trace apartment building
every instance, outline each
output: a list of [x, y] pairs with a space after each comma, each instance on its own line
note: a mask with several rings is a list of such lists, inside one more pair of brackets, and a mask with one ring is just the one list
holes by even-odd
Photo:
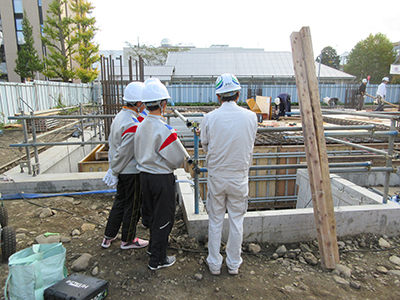
[[[33, 28], [34, 45], [41, 59], [43, 58], [44, 52], [40, 36], [41, 36], [41, 31], [48, 7], [52, 0], [1, 0], [0, 3], [0, 65], [0, 80], [12, 82], [21, 82], [21, 77], [15, 73], [14, 69], [16, 65], [15, 62], [20, 45], [24, 43], [24, 38], [22, 32], [22, 22], [24, 10]], [[43, 74], [37, 74], [36, 79], [44, 79]]]

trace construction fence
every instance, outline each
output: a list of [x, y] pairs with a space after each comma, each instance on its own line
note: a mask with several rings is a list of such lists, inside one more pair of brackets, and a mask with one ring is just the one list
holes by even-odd
[[[101, 99], [104, 92], [100, 83], [96, 82], [92, 84], [78, 84], [44, 81], [34, 81], [26, 83], [16, 83], [0, 82], [0, 123], [9, 123], [8, 117], [20, 113], [22, 109], [24, 112], [35, 111], [39, 111], [64, 106], [71, 106], [95, 102], [99, 104], [103, 104]], [[217, 102], [214, 84], [178, 84], [166, 85], [171, 97], [171, 102], [180, 103], [202, 103]], [[267, 85], [243, 84], [239, 101], [244, 102], [249, 98], [253, 98], [257, 95], [275, 97], [282, 92], [286, 92], [292, 95], [292, 103], [298, 103], [297, 89], [295, 85]], [[320, 84], [320, 94], [321, 102], [325, 97], [336, 98], [340, 98], [340, 104], [349, 104], [354, 96], [354, 92], [358, 87], [358, 85], [350, 85]], [[386, 101], [397, 104], [400, 99], [400, 85], [394, 85], [388, 84], [387, 91]], [[120, 98], [113, 100], [118, 103], [122, 101], [123, 91], [127, 83], [115, 82], [111, 88], [113, 90], [110, 94], [110, 86], [108, 89], [109, 96]], [[367, 93], [374, 96], [379, 85], [367, 85]], [[373, 103], [373, 98], [365, 97], [365, 104]]]
[[[198, 102], [202, 103], [217, 102], [217, 98], [215, 95], [215, 86], [212, 84], [175, 84], [167, 86], [172, 102], [183, 103], [189, 103]], [[284, 92], [291, 94], [292, 103], [298, 103], [298, 98], [296, 85], [260, 85], [242, 84], [241, 94], [239, 100], [240, 102], [244, 102], [246, 99], [253, 98], [257, 95], [260, 96], [268, 96], [274, 98], [281, 93]], [[354, 97], [354, 93], [357, 89], [359, 85], [347, 85], [325, 84], [320, 84], [320, 98], [322, 102], [324, 97], [335, 98], [339, 98], [342, 104], [349, 102]], [[387, 87], [386, 101], [393, 103], [399, 103], [400, 97], [400, 85], [389, 85]], [[375, 97], [378, 85], [367, 85], [366, 92]], [[369, 97], [365, 97], [365, 104], [373, 103], [374, 98]]]
[[34, 82], [20, 83], [0, 82], [0, 123], [9, 123], [8, 117], [13, 116], [21, 112], [40, 111], [58, 107], [58, 108], [78, 105], [79, 104], [92, 103], [95, 90], [91, 84], [78, 84], [58, 82], [42, 81], [32, 81]]

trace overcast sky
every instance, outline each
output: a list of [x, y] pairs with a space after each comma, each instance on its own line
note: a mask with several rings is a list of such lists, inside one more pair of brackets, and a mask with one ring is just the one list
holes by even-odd
[[393, 42], [400, 42], [400, 22], [399, 11], [400, 5], [398, 0], [373, 1], [348, 0], [344, 1], [284, 0], [277, 1], [263, 0], [226, 1], [210, 0], [195, 1], [183, 0], [152, 0], [148, 1], [118, 0], [91, 0], [95, 8], [93, 13], [99, 29], [94, 40], [100, 45], [100, 50], [122, 50], [126, 45], [126, 41], [132, 44], [138, 43], [159, 46], [163, 38], [169, 38], [174, 46], [181, 43], [192, 44], [198, 48], [209, 47], [214, 44], [226, 44], [232, 47], [255, 48], [262, 48], [266, 51], [291, 51], [290, 35], [304, 26], [310, 27], [315, 57], [325, 46], [332, 46], [339, 55], [346, 51], [350, 52], [355, 45], [370, 34], [383, 33]]

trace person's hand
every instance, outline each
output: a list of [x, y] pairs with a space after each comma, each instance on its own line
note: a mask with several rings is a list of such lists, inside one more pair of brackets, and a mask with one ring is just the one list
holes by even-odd
[[118, 177], [114, 176], [112, 173], [111, 169], [108, 169], [107, 173], [106, 174], [103, 179], [103, 183], [104, 181], [106, 185], [110, 187], [116, 186], [118, 182]]

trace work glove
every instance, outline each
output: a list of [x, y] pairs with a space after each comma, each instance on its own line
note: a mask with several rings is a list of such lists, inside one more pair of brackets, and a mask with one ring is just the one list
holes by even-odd
[[110, 187], [116, 186], [118, 182], [118, 177], [114, 176], [111, 169], [108, 169], [107, 173], [106, 174], [103, 179], [103, 183], [104, 182]]

